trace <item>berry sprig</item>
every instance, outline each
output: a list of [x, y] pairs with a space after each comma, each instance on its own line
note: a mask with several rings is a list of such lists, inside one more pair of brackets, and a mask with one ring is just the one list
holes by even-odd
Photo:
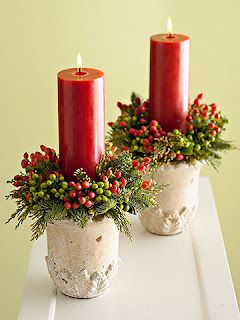
[[20, 224], [29, 216], [36, 220], [33, 225], [33, 238], [38, 237], [45, 230], [47, 223], [55, 219], [71, 218], [76, 221], [83, 227], [89, 219], [93, 219], [95, 215], [106, 215], [113, 218], [120, 229], [125, 231], [129, 236], [128, 224], [126, 216], [126, 212], [135, 213], [141, 208], [151, 207], [156, 205], [154, 196], [161, 186], [157, 186], [155, 182], [144, 180], [144, 176], [151, 162], [150, 158], [146, 157], [140, 161], [132, 159], [132, 154], [127, 151], [119, 151], [117, 147], [110, 144], [106, 147], [106, 151], [96, 169], [98, 180], [94, 181], [80, 168], [74, 174], [76, 178], [74, 181], [66, 181], [59, 167], [59, 159], [54, 150], [41, 145], [42, 152], [36, 152], [30, 155], [30, 160], [27, 153], [24, 153], [24, 158], [21, 163], [22, 167], [25, 172], [17, 175], [9, 182], [15, 187], [6, 198], [11, 198], [17, 200], [17, 211], [8, 219], [18, 218]]
[[133, 157], [139, 160], [147, 156], [151, 158], [151, 169], [162, 164], [168, 164], [172, 162], [179, 162], [183, 161], [194, 164], [197, 161], [205, 161], [211, 163], [215, 168], [221, 158], [217, 151], [227, 150], [236, 148], [231, 143], [222, 139], [221, 135], [228, 121], [221, 113], [218, 109], [215, 103], [209, 105], [202, 102], [203, 94], [199, 94], [190, 107], [186, 120], [187, 124], [187, 132], [184, 133], [175, 128], [172, 132], [165, 132], [158, 121], [149, 118], [149, 101], [143, 101], [133, 93], [130, 105], [123, 104], [118, 101], [118, 106], [122, 113], [115, 122], [108, 123], [111, 129], [109, 140], [120, 147], [124, 150], [129, 150], [133, 153]]

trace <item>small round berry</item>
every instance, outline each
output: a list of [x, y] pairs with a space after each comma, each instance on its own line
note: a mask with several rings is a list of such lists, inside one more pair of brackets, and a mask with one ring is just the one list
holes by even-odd
[[34, 185], [36, 185], [36, 181], [31, 179], [29, 180], [29, 184], [33, 186]]
[[214, 136], [216, 135], [216, 131], [215, 130], [211, 130], [210, 133], [213, 137]]
[[144, 113], [146, 109], [144, 105], [143, 105], [139, 107], [138, 108], [139, 113]]
[[91, 187], [94, 191], [95, 190], [98, 188], [98, 184], [97, 183], [93, 183]]
[[53, 194], [55, 194], [57, 191], [57, 189], [55, 188], [53, 188], [49, 191]]
[[59, 179], [60, 181], [64, 181], [64, 177], [61, 173], [59, 176]]
[[79, 203], [83, 205], [84, 204], [85, 204], [87, 200], [86, 199], [85, 197], [81, 196], [78, 198]]
[[123, 128], [126, 127], [126, 122], [124, 121], [120, 121], [119, 124], [119, 126]]
[[98, 188], [96, 191], [97, 194], [100, 195], [103, 193], [103, 189], [102, 188]]
[[75, 187], [75, 182], [71, 181], [68, 183], [69, 188], [70, 187], [71, 188]]
[[108, 183], [110, 182], [106, 182], [105, 184], [104, 182], [104, 188], [107, 189], [108, 189], [110, 184]]
[[86, 189], [87, 189], [91, 186], [90, 185], [89, 181], [85, 180], [82, 182], [82, 187]]
[[150, 125], [151, 126], [157, 127], [156, 126], [158, 125], [158, 121], [156, 120], [151, 120]]
[[97, 183], [99, 188], [103, 188], [104, 186], [104, 182], [101, 182], [101, 181]]
[[108, 182], [108, 177], [107, 176], [103, 176], [102, 179], [102, 181], [105, 182], [103, 183]]
[[90, 191], [88, 192], [88, 196], [90, 199], [94, 199], [96, 195], [94, 192]]
[[107, 172], [108, 176], [111, 176], [113, 173], [111, 169], [108, 169]]
[[48, 183], [45, 182], [41, 183], [40, 187], [43, 189], [46, 189], [47, 188], [47, 184]]
[[64, 207], [64, 208], [68, 210], [71, 209], [71, 205], [70, 202], [65, 202]]
[[63, 188], [61, 188], [57, 191], [61, 194], [64, 194], [65, 192]]
[[21, 178], [21, 176], [19, 175], [15, 175], [14, 178], [16, 180], [20, 180]]
[[127, 184], [127, 181], [123, 176], [120, 180], [120, 185], [123, 189]]
[[178, 129], [174, 129], [173, 132], [174, 135], [178, 135], [180, 133]]
[[42, 198], [44, 197], [44, 192], [43, 191], [39, 191], [38, 194], [39, 197]]
[[21, 162], [21, 164], [22, 168], [26, 168], [28, 165], [28, 161], [25, 159], [24, 158]]
[[214, 102], [211, 106], [213, 112], [214, 110], [214, 113], [217, 109], [217, 107], [215, 103]]
[[117, 171], [115, 174], [115, 176], [118, 180], [121, 176], [121, 171]]
[[36, 190], [37, 189], [33, 186], [31, 186], [29, 190], [31, 193], [35, 192]]
[[188, 131], [192, 131], [193, 129], [193, 125], [192, 124], [188, 124], [188, 129], [187, 127]]
[[51, 174], [49, 177], [50, 180], [52, 181], [56, 180], [56, 175], [55, 174]]
[[216, 113], [218, 114], [215, 114], [215, 119], [218, 120], [220, 119], [220, 114]]
[[130, 134], [133, 135], [134, 135], [136, 130], [134, 128], [130, 128], [129, 131]]
[[157, 131], [157, 130], [156, 126], [150, 126], [150, 130], [152, 133], [156, 133]]
[[27, 152], [25, 152], [23, 156], [25, 159], [28, 159], [29, 156]]
[[215, 130], [218, 135], [221, 131], [221, 128], [220, 127], [216, 127]]
[[208, 116], [207, 112], [205, 111], [204, 110], [201, 114], [203, 118], [207, 118]]
[[148, 139], [146, 138], [144, 139], [143, 140], [143, 145], [148, 145], [150, 143]]
[[141, 101], [139, 97], [136, 97], [135, 102], [135, 103], [139, 105]]
[[161, 134], [158, 132], [154, 134], [154, 138], [156, 138], [156, 139], [161, 137]]
[[44, 152], [46, 151], [47, 147], [44, 145], [40, 145], [41, 150]]
[[47, 182], [46, 182], [48, 186], [51, 186], [53, 182], [51, 180], [47, 180]]
[[201, 145], [200, 144], [196, 144], [198, 145], [195, 145], [194, 149], [197, 151], [199, 151], [201, 149]]
[[214, 129], [215, 125], [214, 123], [209, 123], [209, 125], [208, 125], [210, 129]]
[[143, 172], [145, 168], [144, 165], [145, 164], [139, 164], [137, 168], [139, 171]]
[[180, 153], [176, 155], [176, 159], [179, 161], [183, 160], [184, 158], [184, 156]]
[[150, 185], [150, 181], [145, 180], [147, 181], [143, 181], [142, 186], [143, 189], [149, 189], [151, 184]]
[[70, 198], [75, 198], [77, 194], [76, 193], [74, 190], [71, 190], [71, 192], [70, 190], [68, 194]]
[[85, 202], [85, 206], [88, 208], [92, 207], [93, 203], [92, 201], [88, 200]]
[[39, 177], [38, 174], [34, 173], [31, 178], [35, 180], [36, 179]]
[[98, 195], [96, 198], [96, 202], [101, 202], [102, 200], [102, 196]]
[[146, 163], [150, 163], [151, 159], [148, 157], [146, 157], [142, 160]]
[[139, 164], [138, 160], [132, 160], [132, 165], [133, 167], [137, 167]]
[[49, 200], [50, 199], [50, 195], [49, 194], [45, 194], [44, 198], [45, 200]]
[[79, 204], [75, 202], [72, 204], [72, 208], [75, 209], [77, 209], [79, 206]]
[[75, 185], [75, 189], [78, 191], [79, 191], [83, 188], [82, 187], [80, 183], [76, 183]]
[[104, 194], [106, 195], [104, 196], [110, 197], [112, 193], [111, 192], [110, 190], [106, 190]]
[[19, 181], [15, 181], [14, 183], [13, 181], [13, 186], [18, 187], [21, 185]]
[[116, 193], [118, 189], [118, 186], [114, 185], [113, 186], [109, 188], [112, 193]]
[[200, 100], [198, 98], [194, 100], [194, 105], [199, 106], [200, 106]]

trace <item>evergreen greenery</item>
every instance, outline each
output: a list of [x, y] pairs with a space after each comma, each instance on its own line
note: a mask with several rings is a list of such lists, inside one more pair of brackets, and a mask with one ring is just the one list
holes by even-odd
[[25, 170], [25, 173], [20, 173], [8, 182], [16, 188], [6, 197], [17, 201], [17, 210], [12, 214], [7, 223], [13, 219], [17, 219], [18, 221], [16, 228], [20, 226], [26, 218], [30, 218], [33, 222], [31, 225], [32, 235], [32, 239], [36, 239], [43, 234], [48, 224], [55, 220], [71, 219], [78, 223], [80, 227], [84, 227], [91, 220], [98, 219], [104, 216], [114, 219], [116, 226], [130, 237], [129, 222], [127, 217], [127, 213], [137, 214], [139, 210], [157, 205], [153, 196], [165, 186], [158, 186], [153, 180], [149, 181], [144, 181], [145, 172], [149, 165], [149, 159], [145, 159], [145, 162], [138, 167], [133, 165], [132, 154], [128, 152], [120, 152], [112, 144], [108, 144], [106, 152], [96, 169], [98, 181], [93, 181], [81, 168], [75, 171], [76, 181], [66, 181], [58, 165], [58, 158], [54, 150], [41, 146], [42, 151], [46, 154], [37, 153], [31, 154], [30, 159], [26, 152], [22, 161], [22, 166]]

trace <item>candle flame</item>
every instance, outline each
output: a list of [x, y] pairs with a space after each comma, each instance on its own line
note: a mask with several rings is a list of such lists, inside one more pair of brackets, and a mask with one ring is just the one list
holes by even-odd
[[171, 36], [173, 28], [172, 25], [172, 20], [170, 16], [169, 15], [167, 22], [167, 28], [169, 36]]
[[77, 58], [77, 68], [78, 72], [81, 72], [82, 68], [82, 59], [80, 53], [78, 53]]

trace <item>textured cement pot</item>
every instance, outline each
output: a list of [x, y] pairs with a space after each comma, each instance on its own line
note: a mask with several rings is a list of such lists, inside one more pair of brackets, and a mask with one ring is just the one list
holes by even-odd
[[47, 231], [48, 255], [46, 259], [48, 270], [52, 279], [61, 292], [71, 297], [80, 298], [91, 298], [100, 295], [106, 288], [110, 286], [113, 279], [117, 273], [119, 260], [118, 255], [119, 232], [112, 218], [103, 217], [103, 219], [91, 221], [83, 228], [79, 227], [76, 223], [71, 220], [61, 220], [48, 224]]
[[195, 213], [198, 205], [198, 188], [200, 171], [202, 167], [202, 163], [198, 162], [195, 166], [184, 163], [180, 163], [175, 165], [161, 166], [155, 174], [154, 178], [159, 184], [164, 183], [169, 185], [155, 197], [159, 207], [148, 209], [144, 211], [140, 214], [140, 221], [147, 230], [152, 233], [162, 235], [174, 235], [182, 232], [187, 228]]

